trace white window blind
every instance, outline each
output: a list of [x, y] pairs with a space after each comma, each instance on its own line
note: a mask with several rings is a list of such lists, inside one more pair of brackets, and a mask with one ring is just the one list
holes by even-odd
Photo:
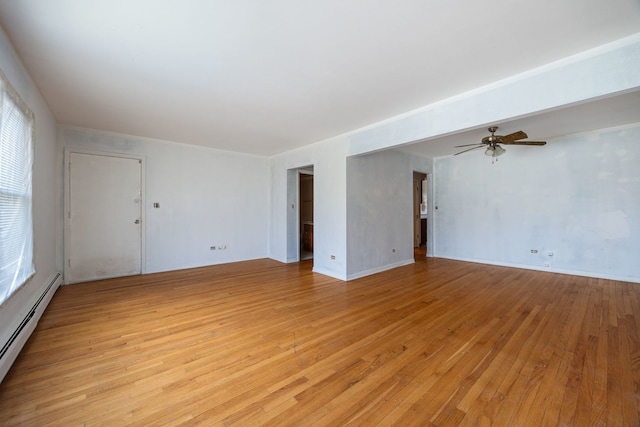
[[33, 146], [33, 115], [10, 85], [4, 75], [0, 72], [0, 206], [0, 304], [6, 300], [12, 293], [26, 282], [35, 272], [33, 257], [32, 184]]

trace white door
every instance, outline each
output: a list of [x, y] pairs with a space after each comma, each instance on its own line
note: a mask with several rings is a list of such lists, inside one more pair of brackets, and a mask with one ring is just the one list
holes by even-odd
[[69, 176], [68, 223], [65, 278], [66, 283], [70, 283], [139, 274], [141, 273], [141, 244], [142, 238], [141, 211], [141, 185], [142, 169], [141, 160], [137, 159], [78, 153], [70, 153], [69, 162]]

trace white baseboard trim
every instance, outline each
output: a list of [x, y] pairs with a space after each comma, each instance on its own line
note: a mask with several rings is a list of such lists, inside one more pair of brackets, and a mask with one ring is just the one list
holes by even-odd
[[434, 257], [454, 260], [506, 267], [524, 269], [544, 272], [548, 272], [562, 274], [604, 279], [617, 281], [621, 281], [635, 283], [640, 283], [640, 277], [622, 275], [608, 274], [577, 270], [537, 266], [524, 264], [500, 262], [477, 259], [469, 258], [455, 257], [438, 255], [434, 255]]
[[343, 281], [347, 281], [346, 277], [335, 272], [330, 270], [324, 269], [320, 267], [320, 268], [314, 266], [312, 270], [312, 272], [320, 274], [334, 278]]
[[347, 280], [352, 280], [371, 275], [399, 267], [415, 263], [415, 258], [404, 260], [378, 267], [351, 274], [347, 276]]

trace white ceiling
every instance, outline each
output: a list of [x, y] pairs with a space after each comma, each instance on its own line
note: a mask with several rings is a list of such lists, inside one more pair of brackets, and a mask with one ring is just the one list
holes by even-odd
[[[279, 0], [270, 2], [255, 0], [19, 0], [0, 0], [0, 22], [59, 123], [69, 125], [264, 155], [271, 155], [344, 133], [638, 32], [640, 28], [640, 2], [636, 0], [541, 0], [535, 1], [494, 0], [490, 2], [415, 0]], [[551, 137], [568, 130], [557, 123], [559, 115], [548, 114], [502, 125], [505, 133], [524, 128], [532, 138]], [[632, 104], [638, 117], [639, 97], [634, 94], [603, 101], [596, 118], [581, 121], [580, 114], [596, 111], [581, 105], [563, 112], [587, 127], [596, 122], [608, 122], [615, 117], [605, 112]], [[473, 142], [487, 133], [483, 129], [405, 149], [430, 156], [454, 154], [453, 144]]]

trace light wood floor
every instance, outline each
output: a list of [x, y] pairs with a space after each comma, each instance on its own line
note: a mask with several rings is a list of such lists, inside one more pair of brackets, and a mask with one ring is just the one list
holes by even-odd
[[0, 388], [0, 426], [15, 425], [209, 425], [338, 426], [342, 425], [499, 426], [640, 426], [640, 285], [421, 257], [416, 264], [346, 283], [310, 272], [311, 262], [290, 265], [264, 260], [67, 286], [58, 291], [36, 330]]

